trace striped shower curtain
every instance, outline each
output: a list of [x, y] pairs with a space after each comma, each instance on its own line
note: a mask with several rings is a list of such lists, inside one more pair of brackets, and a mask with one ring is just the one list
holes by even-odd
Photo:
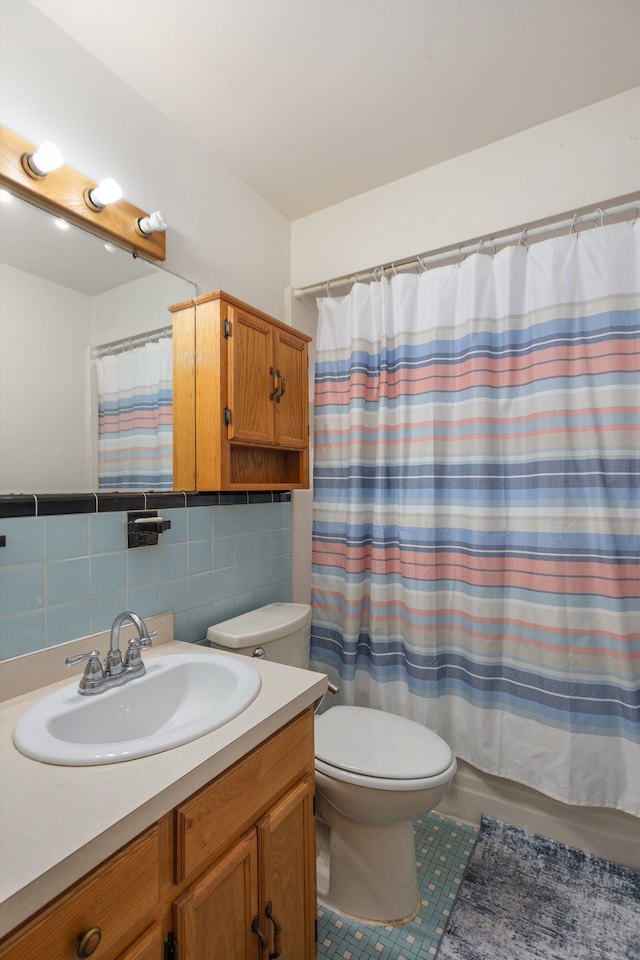
[[172, 490], [172, 338], [163, 338], [116, 354], [104, 356], [96, 360], [98, 392], [98, 491]]
[[340, 680], [343, 701], [389, 710], [422, 722], [442, 735], [460, 757], [486, 772], [519, 781], [566, 802], [614, 807], [640, 816], [640, 223], [624, 223], [505, 249], [493, 257], [476, 254], [460, 264], [353, 287], [346, 298], [319, 300], [315, 401], [312, 662]]

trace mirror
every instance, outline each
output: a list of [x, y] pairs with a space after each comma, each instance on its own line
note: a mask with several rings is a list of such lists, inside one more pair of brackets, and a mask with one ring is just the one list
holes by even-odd
[[125, 349], [127, 340], [172, 326], [168, 306], [189, 300], [197, 295], [196, 285], [113, 245], [72, 224], [61, 230], [58, 218], [28, 202], [11, 195], [0, 207], [0, 494], [49, 493], [84, 493], [97, 491], [97, 393], [94, 352], [98, 346], [115, 343], [114, 349]]

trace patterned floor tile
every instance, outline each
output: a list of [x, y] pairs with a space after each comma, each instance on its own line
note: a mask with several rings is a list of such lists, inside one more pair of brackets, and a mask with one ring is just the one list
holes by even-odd
[[318, 939], [318, 960], [426, 960], [435, 955], [478, 833], [476, 828], [431, 812], [414, 822], [418, 883], [422, 898], [419, 914], [412, 921], [396, 926], [361, 924], [319, 906]]

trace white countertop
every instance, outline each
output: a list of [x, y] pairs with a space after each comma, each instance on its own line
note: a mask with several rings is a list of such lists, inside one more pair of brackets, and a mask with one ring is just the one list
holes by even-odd
[[[149, 757], [106, 765], [86, 767], [68, 767], [46, 764], [26, 758], [13, 746], [12, 733], [21, 715], [42, 697], [71, 682], [68, 678], [5, 700], [0, 707], [0, 938], [61, 892], [283, 726], [324, 694], [327, 684], [325, 675], [261, 660], [253, 661], [263, 680], [259, 694], [243, 713], [209, 734], [187, 744]], [[170, 641], [145, 652], [144, 659], [194, 649], [192, 645]], [[235, 657], [198, 646], [196, 652]], [[58, 648], [61, 663], [69, 653], [65, 646]]]

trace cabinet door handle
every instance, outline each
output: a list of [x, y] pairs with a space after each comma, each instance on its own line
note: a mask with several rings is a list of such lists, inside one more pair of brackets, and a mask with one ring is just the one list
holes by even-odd
[[281, 383], [281, 388], [280, 392], [276, 398], [276, 403], [280, 403], [281, 398], [284, 396], [285, 392], [285, 385], [286, 381], [283, 375], [280, 377]]
[[274, 948], [273, 952], [269, 952], [269, 960], [276, 960], [282, 954], [281, 936], [282, 930], [281, 926], [273, 912], [272, 902], [268, 901], [265, 908], [265, 916], [273, 923], [274, 929]]
[[271, 401], [275, 398], [278, 393], [279, 389], [279, 382], [281, 378], [280, 370], [274, 370], [274, 368], [270, 366], [270, 373], [273, 379], [273, 389], [269, 396], [269, 400]]
[[79, 935], [78, 941], [77, 956], [82, 960], [91, 956], [95, 951], [99, 945], [101, 938], [101, 931], [99, 927], [94, 927], [84, 933]]
[[253, 919], [251, 928], [252, 932], [256, 934], [260, 943], [262, 949], [265, 950], [269, 948], [269, 943], [267, 938], [261, 929], [260, 926], [259, 916], [257, 914]]

